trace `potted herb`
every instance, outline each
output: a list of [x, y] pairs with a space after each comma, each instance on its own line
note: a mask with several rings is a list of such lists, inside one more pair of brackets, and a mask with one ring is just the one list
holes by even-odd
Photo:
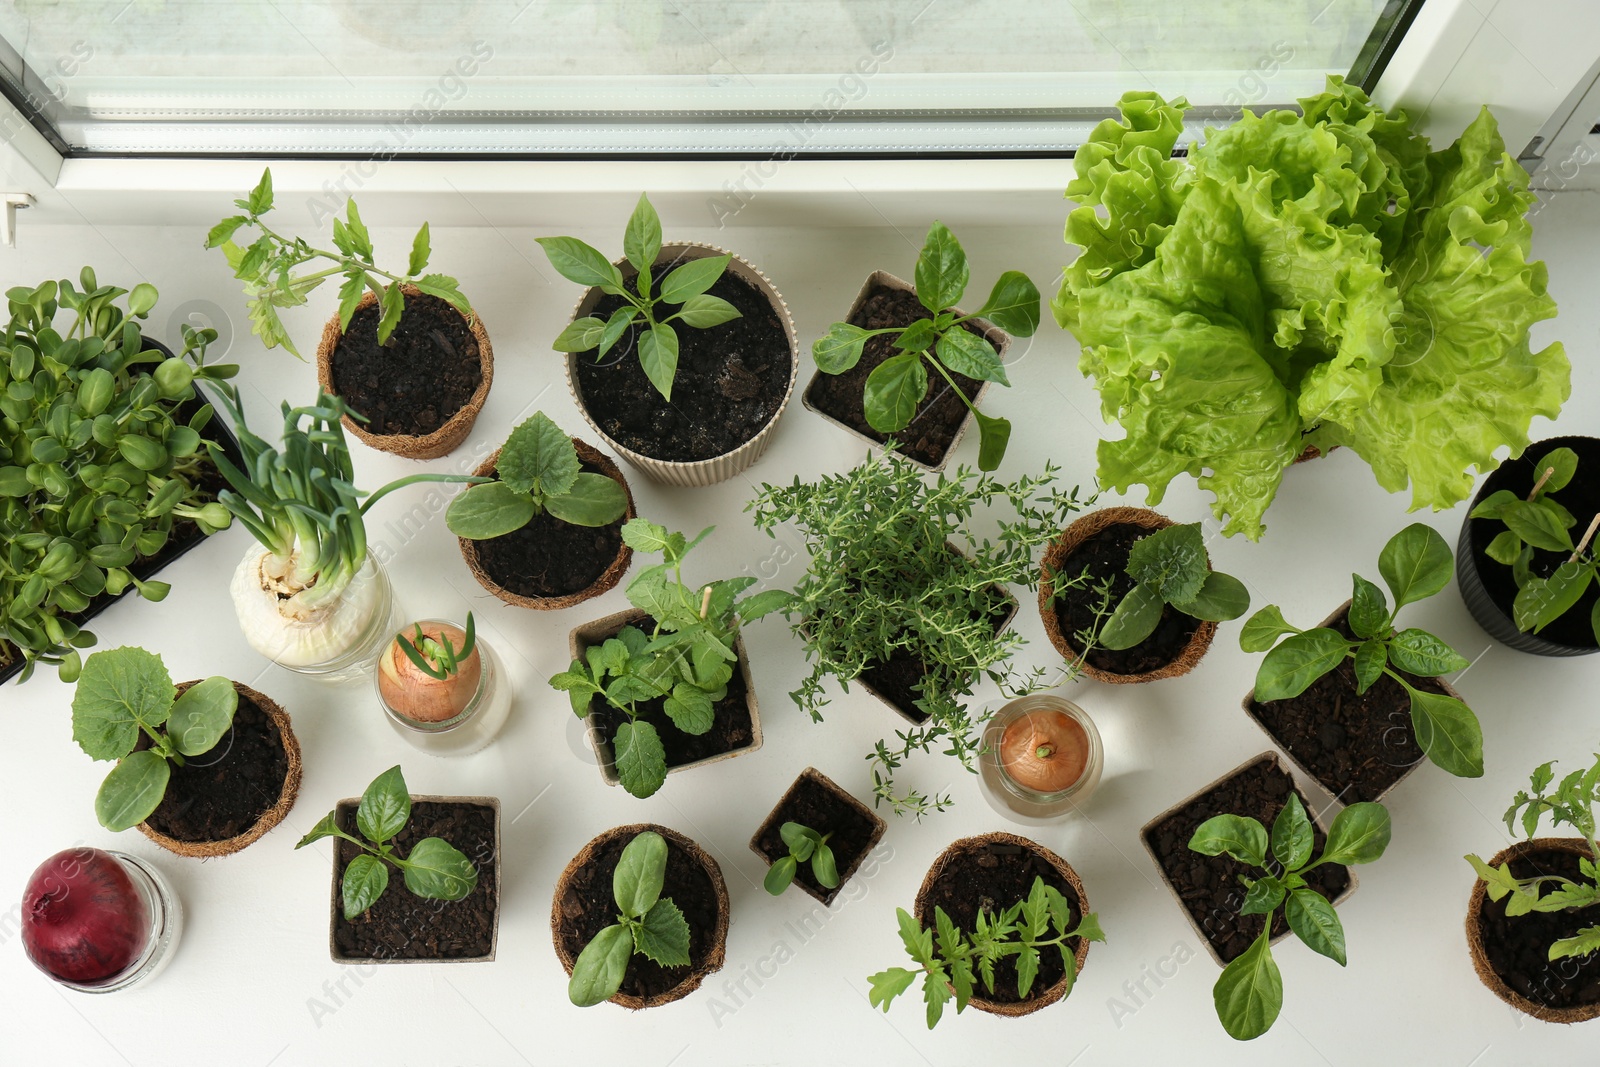
[[1103, 121], [1076, 155], [1066, 240], [1082, 247], [1052, 305], [1057, 319], [1082, 344], [1080, 370], [1097, 381], [1104, 416], [1126, 432], [1099, 445], [1099, 483], [1123, 493], [1142, 483], [1155, 506], [1173, 478], [1188, 472], [1213, 494], [1224, 533], [1257, 538], [1284, 471], [1299, 457], [1346, 445], [1370, 465], [1379, 484], [1392, 493], [1411, 487], [1414, 507], [1449, 508], [1472, 493], [1471, 469], [1492, 469], [1499, 449], [1521, 454], [1533, 416], [1555, 418], [1570, 391], [1570, 365], [1559, 342], [1535, 352], [1528, 343], [1530, 325], [1556, 315], [1542, 262], [1530, 262], [1529, 175], [1507, 156], [1493, 117], [1485, 107], [1454, 145], [1436, 152], [1404, 112], [1381, 111], [1358, 88], [1330, 75], [1325, 93], [1301, 100], [1301, 109], [1250, 113], [1173, 156], [1188, 103], [1140, 91], [1122, 97], [1123, 122]]
[[442, 619], [419, 620], [398, 632], [379, 658], [376, 682], [379, 700], [393, 729], [410, 744], [438, 756], [464, 755], [478, 751], [493, 741], [509, 715], [511, 694], [497, 655], [477, 636], [474, 616], [469, 611], [464, 628]]
[[1041, 319], [1038, 288], [1020, 271], [1005, 271], [981, 308], [968, 316], [956, 307], [966, 290], [971, 273], [964, 248], [945, 225], [933, 223], [916, 262], [914, 286], [881, 270], [873, 273], [861, 289], [844, 322], [837, 322], [812, 346], [818, 372], [803, 395], [803, 405], [878, 445], [916, 425], [897, 442], [898, 451], [926, 470], [940, 470], [963, 435], [969, 419], [977, 420], [980, 433], [979, 469], [989, 472], [999, 467], [1012, 431], [1008, 420], [983, 414], [976, 405], [991, 382], [1009, 386], [1003, 361], [1012, 336], [1032, 337]]
[[282, 453], [248, 430], [236, 393], [228, 389], [223, 400], [239, 436], [245, 462], [238, 467], [221, 455], [213, 455], [229, 486], [218, 498], [259, 542], [246, 551], [233, 575], [230, 591], [244, 636], [253, 649], [289, 670], [335, 680], [367, 671], [399, 627], [387, 575], [368, 551], [364, 516], [374, 503], [394, 490], [418, 482], [477, 482], [468, 476], [422, 473], [395, 480], [370, 495], [353, 486], [353, 467], [340, 419], [350, 412], [341, 399], [320, 392], [315, 406], [295, 408], [283, 402]]
[[1086, 962], [1089, 942], [1106, 940], [1076, 872], [1056, 854], [1027, 839], [1003, 832], [958, 840], [943, 853], [926, 876], [916, 898], [915, 916], [897, 908], [901, 941], [918, 969], [893, 967], [869, 977], [871, 1004], [885, 1010], [921, 976], [928, 1029], [938, 1024], [946, 1004], [954, 1001], [958, 1014], [969, 1004], [985, 1012], [1010, 1017], [1028, 1015], [1067, 997]]
[[[1079, 509], [1076, 488], [1069, 494], [1054, 487], [1056, 467], [1006, 483], [964, 468], [929, 484], [911, 463], [884, 451], [846, 473], [780, 487], [766, 485], [748, 507], [757, 526], [771, 534], [780, 523], [795, 523], [806, 541], [812, 560], [788, 611], [813, 667], [792, 696], [818, 722], [827, 699], [821, 681], [830, 674], [845, 686], [858, 680], [912, 723], [895, 749], [881, 741], [874, 752], [874, 795], [902, 814], [944, 809], [949, 797], [897, 791], [892, 773], [912, 752], [944, 747], [975, 772], [983, 719], [964, 706], [979, 678], [987, 677], [1012, 694], [1032, 688], [1044, 672], [1012, 672], [1007, 661], [1024, 640], [1005, 629], [1017, 606], [1006, 585], [1034, 586], [1038, 576], [1034, 553], [1060, 529], [1067, 515]], [[971, 516], [992, 509], [1001, 520], [998, 537], [979, 538], [970, 531]]]
[[635, 1010], [671, 1003], [691, 993], [724, 963], [729, 914], [728, 892], [717, 862], [695, 842], [665, 827], [648, 823], [616, 827], [591, 840], [567, 865], [555, 886], [550, 926], [557, 956], [570, 977], [569, 998], [580, 1007], [607, 1001]]
[[1074, 521], [1045, 551], [1041, 565], [1039, 605], [1047, 636], [1062, 655], [1090, 677], [1106, 683], [1139, 683], [1184, 675], [1194, 668], [1209, 648], [1219, 622], [1237, 618], [1249, 608], [1249, 593], [1237, 578], [1212, 570], [1199, 523], [1176, 525], [1165, 517], [1145, 509], [1118, 507], [1098, 510]]
[[1483, 775], [1482, 732], [1476, 716], [1441, 675], [1465, 669], [1469, 662], [1440, 638], [1419, 628], [1395, 629], [1399, 609], [1438, 593], [1449, 581], [1453, 564], [1450, 549], [1437, 532], [1418, 522], [1393, 536], [1380, 553], [1379, 570], [1395, 601], [1391, 610], [1380, 587], [1355, 574], [1353, 597], [1314, 629], [1302, 631], [1285, 622], [1277, 606], [1264, 607], [1245, 622], [1239, 641], [1245, 652], [1267, 652], [1258, 670], [1255, 687], [1245, 698], [1243, 707], [1305, 773], [1343, 801], [1379, 800], [1424, 757], [1458, 778]]
[[[500, 806], [497, 798], [410, 795], [399, 765], [374, 778], [360, 799], [344, 799], [294, 846], [298, 849], [324, 838], [335, 838], [329, 948], [335, 963], [493, 962], [498, 932], [500, 888]], [[389, 887], [391, 868], [402, 875], [403, 886]]]
[[83, 268], [80, 289], [66, 279], [6, 291], [10, 317], [0, 341], [0, 541], [6, 553], [0, 571], [0, 682], [18, 674], [28, 679], [39, 662], [56, 666], [61, 680], [72, 683], [81, 667], [80, 650], [95, 644], [86, 622], [129, 589], [154, 602], [164, 598], [170, 586], [151, 576], [205, 537], [229, 525], [232, 517], [214, 500], [216, 473], [205, 446], [208, 440], [237, 455], [237, 447], [197, 388], [199, 382], [218, 382], [237, 374], [237, 366], [206, 365], [205, 351], [216, 332], [183, 329], [184, 348], [175, 356], [143, 335], [141, 324], [157, 302], [156, 288], [142, 283], [130, 290], [100, 285], [92, 268]]
[[870, 809], [817, 769], [807, 766], [786, 791], [750, 840], [750, 849], [770, 864], [764, 887], [770, 894], [779, 895], [792, 883], [827, 907], [887, 830], [885, 822]]
[[1501, 465], [1484, 482], [1463, 525], [1457, 548], [1456, 573], [1463, 598], [1478, 624], [1495, 639], [1519, 651], [1552, 656], [1584, 655], [1600, 651], [1600, 590], [1592, 543], [1600, 502], [1600, 439], [1572, 436], [1544, 441]]
[[[1519, 791], [1504, 816], [1508, 831], [1515, 833], [1518, 822], [1528, 840], [1512, 844], [1486, 862], [1474, 854], [1465, 857], [1478, 875], [1469, 900], [1466, 929], [1473, 965], [1480, 979], [1496, 996], [1520, 1011], [1545, 1021], [1571, 1023], [1600, 1017], [1600, 912], [1593, 910], [1600, 898], [1600, 849], [1596, 842], [1595, 806], [1600, 787], [1600, 759], [1591, 768], [1575, 770], [1557, 782], [1550, 762], [1533, 771], [1529, 790]], [[1582, 836], [1574, 838], [1535, 838], [1539, 823], [1548, 812], [1554, 825], [1569, 825]]]
[[97, 760], [116, 761], [96, 795], [95, 810], [100, 825], [115, 832], [138, 826], [147, 838], [176, 854], [199, 858], [227, 855], [245, 848], [283, 820], [296, 799], [301, 778], [300, 748], [285, 711], [252, 688], [220, 676], [174, 686], [161, 657], [134, 646], [92, 654], [85, 663], [72, 700], [73, 736], [85, 753]]
[[565, 609], [615, 587], [631, 561], [631, 549], [621, 540], [622, 523], [635, 515], [630, 488], [617, 465], [580, 439], [569, 437], [540, 411], [514, 429], [501, 449], [484, 461], [474, 474], [487, 480], [457, 495], [445, 514], [473, 576], [496, 597], [513, 605], [541, 610]]
[[624, 259], [613, 263], [591, 246], [571, 236], [538, 239], [553, 267], [569, 280], [588, 288], [553, 347], [567, 354], [568, 385], [583, 417], [614, 450], [658, 482], [685, 486], [707, 485], [728, 479], [753, 464], [764, 451], [793, 390], [798, 365], [796, 333], [785, 302], [762, 273], [740, 257], [708, 245], [685, 243], [662, 244], [661, 222], [646, 196], [642, 194], [623, 235]]
[[655, 794], [670, 773], [759, 749], [761, 742], [758, 706], [739, 627], [787, 605], [789, 594], [772, 589], [741, 600], [739, 595], [757, 580], [748, 576], [692, 587], [683, 583], [682, 566], [686, 555], [715, 529], [707, 528], [693, 540], [642, 519], [632, 519], [622, 528], [625, 541], [637, 551], [662, 554], [664, 562], [642, 570], [625, 590], [635, 608], [574, 629], [570, 637], [573, 658], [569, 668], [549, 680], [552, 687], [567, 692], [575, 714], [586, 720], [604, 779], [641, 798]]
[[[314, 248], [303, 239], [281, 236], [264, 220], [275, 205], [270, 167], [250, 195], [233, 201], [242, 213], [226, 217], [209, 230], [207, 248], [222, 248], [236, 277], [244, 282], [253, 331], [269, 349], [281, 345], [299, 356], [277, 310], [306, 304], [308, 294], [333, 276], [341, 277], [338, 312], [326, 324], [316, 353], [320, 388], [343, 399], [348, 409], [345, 426], [371, 447], [415, 459], [431, 459], [450, 453], [467, 436], [485, 402], [493, 380], [493, 355], [487, 331], [451, 276], [425, 272], [432, 252], [427, 222], [415, 236], [405, 271], [399, 274], [377, 267], [372, 242], [353, 196], [348, 199], [345, 220], [333, 219], [333, 250]], [[260, 236], [242, 248], [234, 240], [241, 228], [255, 230]], [[299, 272], [303, 264], [327, 263], [322, 269]]]

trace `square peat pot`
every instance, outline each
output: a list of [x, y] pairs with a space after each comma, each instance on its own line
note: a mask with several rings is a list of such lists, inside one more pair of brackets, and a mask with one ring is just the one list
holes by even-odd
[[[740, 635], [734, 643], [738, 669], [737, 678], [741, 679], [745, 690], [744, 700], [749, 720], [749, 740], [732, 748], [673, 764], [670, 749], [668, 753], [668, 775], [754, 752], [761, 748], [763, 741], [757, 698], [745, 646]], [[589, 648], [614, 636], [626, 626], [648, 621], [648, 613], [637, 609], [629, 609], [574, 628], [568, 637], [572, 659], [583, 660]], [[585, 720], [589, 742], [595, 753], [602, 777], [608, 785], [620, 785], [611, 744], [603, 729], [596, 724], [593, 710]], [[667, 741], [669, 731], [677, 732], [670, 719], [664, 714], [650, 720]]]
[[792, 884], [827, 906], [832, 902], [882, 837], [887, 824], [862, 802], [814, 767], [807, 767], [800, 774], [750, 840], [750, 848], [770, 866], [790, 854], [780, 835], [780, 827], [787, 822], [797, 822], [830, 837], [828, 844], [834, 852], [839, 878], [839, 885], [830, 890], [815, 882], [811, 875], [810, 862], [801, 863]]
[[[1291, 790], [1300, 797], [1313, 824], [1314, 855], [1320, 855], [1328, 829], [1274, 751], [1260, 753], [1160, 814], [1140, 829], [1140, 840], [1187, 919], [1218, 965], [1225, 966], [1243, 952], [1260, 933], [1262, 917], [1237, 915], [1246, 893], [1236, 876], [1251, 869], [1226, 854], [1211, 858], [1187, 849], [1188, 843], [1198, 825], [1215, 815], [1232, 814], [1257, 818], [1268, 830]], [[1354, 892], [1358, 884], [1354, 869], [1330, 863], [1311, 872], [1307, 882], [1336, 906]], [[1274, 945], [1290, 934], [1286, 922], [1278, 917], [1270, 942]]]
[[[391, 867], [388, 887], [368, 911], [351, 923], [343, 918], [341, 883], [345, 866], [358, 850], [336, 837], [330, 905], [330, 955], [335, 962], [345, 964], [491, 962], [495, 959], [501, 899], [501, 806], [498, 797], [412, 795], [412, 817], [395, 840], [402, 855], [408, 855], [418, 839], [439, 836], [465, 854], [479, 870], [479, 884], [461, 901], [442, 901], [419, 898], [410, 893], [400, 872]], [[346, 798], [335, 805], [336, 824], [346, 832], [356, 834], [355, 815], [361, 798]]]
[[[845, 321], [853, 320], [874, 291], [878, 289], [896, 290], [914, 293], [914, 286], [892, 274], [879, 270], [869, 275], [847, 313]], [[818, 369], [802, 394], [802, 406], [875, 448], [882, 448], [883, 442], [840, 420], [817, 406], [812, 397], [813, 391], [826, 376]], [[900, 457], [922, 470], [932, 473], [943, 470], [973, 421], [971, 413], [968, 409], [956, 428], [950, 441], [936, 463], [930, 464], [900, 452]], [[1011, 340], [1010, 334], [986, 320], [972, 320], [996, 350], [1003, 364]], [[982, 382], [971, 398], [973, 406], [978, 406], [992, 383]], [[934, 370], [929, 376], [931, 382], [944, 382]], [[958, 317], [964, 314], [960, 309], [952, 309]]]
[[[1340, 687], [1353, 707], [1358, 699], [1366, 705], [1385, 703], [1364, 721], [1342, 723], [1326, 717], [1317, 726], [1314, 738], [1302, 729], [1287, 737], [1263, 720], [1263, 705], [1256, 703], [1254, 688], [1243, 699], [1241, 707], [1304, 776], [1316, 782], [1341, 805], [1362, 801], [1379, 802], [1428, 758], [1416, 742], [1407, 693], [1394, 680], [1383, 675], [1364, 696], [1358, 698], [1351, 687]], [[1358, 773], [1343, 774], [1329, 764], [1325, 752], [1332, 741], [1350, 753], [1347, 762], [1363, 769]], [[1273, 701], [1274, 706], [1305, 701], [1321, 687], [1335, 683], [1333, 671], [1291, 701]], [[1317, 626], [1337, 628], [1343, 621], [1351, 604], [1348, 600]], [[1414, 682], [1434, 683], [1444, 694], [1460, 700], [1458, 692], [1441, 678], [1421, 679], [1408, 675]], [[1343, 663], [1334, 672], [1346, 669]]]

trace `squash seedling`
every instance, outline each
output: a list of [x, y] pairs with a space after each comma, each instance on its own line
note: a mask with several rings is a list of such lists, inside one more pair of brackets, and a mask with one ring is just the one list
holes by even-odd
[[619, 991], [632, 956], [639, 954], [665, 967], [689, 965], [690, 928], [682, 912], [670, 898], [661, 898], [669, 849], [664, 838], [650, 830], [635, 836], [624, 849], [613, 875], [613, 896], [619, 911], [616, 923], [600, 930], [577, 957], [569, 981], [569, 997], [574, 1006], [587, 1007], [607, 1001]]

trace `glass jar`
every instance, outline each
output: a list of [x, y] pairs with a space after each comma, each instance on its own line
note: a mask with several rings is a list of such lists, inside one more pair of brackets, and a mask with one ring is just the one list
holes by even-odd
[[[1100, 735], [1091, 718], [1073, 702], [1051, 694], [1033, 694], [1008, 702], [989, 721], [983, 734], [984, 748], [979, 758], [980, 777], [985, 798], [997, 812], [1016, 821], [1035, 824], [1047, 823], [1075, 809], [1087, 799], [1100, 782], [1103, 769], [1103, 751]], [[1002, 756], [1002, 741], [1009, 727], [1025, 718], [1040, 721], [1057, 715], [1064, 716], [1076, 729], [1076, 735], [1070, 726], [1067, 739], [1082, 747], [1083, 768], [1070, 783], [1057, 790], [1044, 792], [1018, 781], [1008, 769]]]
[[271, 594], [262, 592], [259, 570], [266, 555], [259, 545], [251, 545], [236, 572], [231, 590], [246, 640], [260, 654], [287, 669], [333, 685], [353, 681], [370, 672], [382, 650], [403, 621], [385, 569], [370, 553], [335, 603], [294, 621], [283, 616]]
[[[474, 644], [481, 661], [479, 684], [463, 710], [451, 718], [435, 722], [418, 721], [395, 709], [384, 695], [378, 676], [374, 671], [374, 686], [379, 701], [392, 728], [412, 746], [431, 755], [444, 757], [468, 755], [483, 749], [493, 741], [508, 719], [511, 703], [511, 689], [504, 675], [504, 668], [493, 649], [477, 633]], [[424, 619], [417, 621], [425, 625], [436, 624], [462, 629], [448, 620]], [[403, 630], [397, 624], [389, 633], [390, 641]], [[379, 654], [384, 654], [389, 646], [386, 641]]]
[[119, 991], [151, 979], [163, 969], [173, 954], [182, 929], [182, 905], [169, 883], [157, 868], [131, 855], [115, 850], [104, 850], [124, 869], [146, 907], [149, 923], [149, 932], [143, 952], [128, 968], [113, 977], [92, 983], [83, 983], [54, 978], [60, 985], [79, 992], [100, 994]]

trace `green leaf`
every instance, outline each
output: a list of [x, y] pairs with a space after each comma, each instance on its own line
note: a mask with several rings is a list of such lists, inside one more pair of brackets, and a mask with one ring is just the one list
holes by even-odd
[[644, 831], [632, 838], [624, 849], [613, 874], [613, 896], [623, 915], [635, 919], [642, 918], [658, 902], [663, 886], [669, 849], [664, 837], [652, 831]]
[[709, 328], [742, 317], [741, 312], [731, 304], [722, 298], [707, 294], [690, 296], [684, 303], [682, 309], [677, 316], [685, 325], [696, 328]]
[[1009, 386], [1009, 382], [999, 355], [988, 341], [959, 326], [939, 336], [935, 348], [936, 357], [950, 370], [977, 380], [994, 382]]
[[1285, 908], [1285, 916], [1291, 929], [1309, 948], [1345, 966], [1346, 962], [1346, 945], [1342, 925], [1331, 903], [1313, 889], [1301, 888], [1290, 893]]
[[690, 928], [681, 911], [671, 899], [660, 899], [653, 905], [634, 929], [634, 942], [636, 950], [661, 965], [672, 967], [689, 965]]
[[1369, 640], [1362, 643], [1357, 650], [1354, 660], [1354, 670], [1357, 682], [1357, 695], [1365, 694], [1382, 675], [1388, 661], [1388, 648], [1382, 640]]
[[819, 371], [832, 375], [837, 375], [854, 367], [860, 360], [865, 342], [871, 335], [869, 331], [848, 323], [836, 322], [830, 326], [828, 333], [813, 344], [812, 353]]
[[555, 351], [581, 353], [595, 349], [602, 343], [607, 331], [608, 322], [592, 316], [586, 316], [574, 320], [560, 333], [551, 346]]
[[593, 528], [609, 525], [625, 515], [628, 505], [627, 493], [619, 483], [606, 475], [581, 471], [570, 490], [562, 494], [549, 497], [545, 502], [547, 510], [556, 518], [569, 524]]
[[1027, 337], [1035, 333], [1040, 321], [1040, 294], [1033, 282], [1022, 272], [1006, 271], [997, 280], [986, 302], [975, 314], [986, 319], [1014, 336]]
[[783, 823], [780, 827], [780, 836], [794, 858], [800, 861], [808, 860], [822, 840], [821, 834], [806, 826], [791, 821]]
[[414, 279], [412, 283], [423, 294], [432, 296], [447, 302], [465, 317], [473, 314], [470, 304], [459, 290], [457, 280], [445, 275], [434, 273]]
[[812, 872], [818, 883], [829, 890], [838, 887], [840, 880], [835, 857], [831, 848], [825, 844], [818, 844], [812, 858]]
[[247, 222], [247, 217], [240, 215], [226, 217], [211, 228], [208, 233], [205, 247], [209, 249], [218, 248], [231, 239], [235, 232]]
[[1246, 652], [1263, 652], [1271, 648], [1281, 635], [1301, 632], [1285, 622], [1279, 608], [1273, 604], [1259, 610], [1248, 619], [1241, 629], [1240, 638], [1241, 649]]
[[1012, 429], [1011, 423], [1003, 418], [988, 416], [974, 409], [970, 412], [980, 428], [980, 449], [978, 463], [979, 471], [992, 472], [998, 468], [1005, 455]]
[[796, 604], [796, 596], [785, 590], [774, 589], [763, 591], [737, 604], [737, 614], [742, 622], [753, 622], [775, 611], [787, 611]]
[[1039, 954], [1037, 948], [1024, 943], [1016, 961], [1019, 997], [1026, 999], [1031, 990], [1038, 973], [1039, 961]]
[[1291, 791], [1286, 802], [1275, 819], [1271, 834], [1272, 853], [1286, 872], [1299, 871], [1310, 859], [1313, 848], [1313, 830], [1312, 825], [1298, 794]]
[[1245, 952], [1225, 967], [1214, 986], [1213, 997], [1217, 1015], [1226, 1032], [1237, 1040], [1250, 1040], [1267, 1032], [1275, 1021], [1282, 1007], [1282, 987], [1281, 974], [1272, 957], [1268, 931], [1264, 931]]
[[1155, 586], [1162, 599], [1170, 603], [1181, 603], [1193, 600], [1204, 586], [1208, 572], [1208, 558], [1199, 523], [1172, 525], [1145, 535], [1134, 543], [1129, 553], [1127, 573], [1137, 581]]
[[1503, 863], [1497, 868], [1491, 867], [1477, 855], [1466, 855], [1466, 859], [1480, 878], [1485, 881], [1487, 892], [1491, 900], [1499, 901], [1510, 893], [1520, 892], [1522, 885], [1510, 871], [1509, 863]]
[[402, 864], [405, 884], [412, 893], [422, 898], [452, 901], [465, 898], [477, 884], [478, 872], [469, 859], [456, 848], [440, 838], [428, 837], [418, 842]]
[[1300, 695], [1314, 682], [1335, 668], [1350, 652], [1350, 642], [1331, 628], [1318, 628], [1290, 636], [1269, 651], [1258, 670], [1255, 692], [1256, 701], [1287, 699]]
[[1346, 807], [1338, 813], [1329, 829], [1320, 861], [1348, 866], [1370, 863], [1381, 857], [1389, 843], [1391, 835], [1391, 821], [1388, 811], [1380, 804], [1369, 802], [1357, 802]]
[[1284, 883], [1274, 876], [1268, 875], [1249, 884], [1239, 911], [1239, 915], [1269, 915], [1283, 902], [1286, 891]]
[[514, 488], [530, 494], [537, 500], [560, 495], [572, 488], [582, 468], [572, 439], [542, 412], [537, 412], [514, 429], [501, 450], [496, 465], [499, 479]]
[[1507, 529], [1496, 535], [1485, 549], [1485, 553], [1492, 559], [1507, 566], [1511, 566], [1517, 563], [1523, 551], [1523, 543], [1519, 537]]
[[1583, 928], [1575, 936], [1557, 940], [1550, 946], [1548, 957], [1551, 961], [1563, 958], [1588, 955], [1600, 948], [1600, 925]]
[[1189, 843], [1189, 849], [1205, 855], [1214, 856], [1226, 853], [1239, 861], [1255, 867], [1265, 867], [1268, 836], [1264, 827], [1255, 819], [1225, 813], [1208, 819], [1197, 828]]
[[73, 738], [93, 760], [116, 760], [131, 753], [138, 739], [141, 726], [153, 730], [168, 720], [176, 690], [160, 658], [140, 648], [126, 647], [92, 654], [83, 666], [72, 702]]
[[623, 722], [618, 728], [613, 744], [616, 771], [622, 785], [633, 796], [643, 798], [654, 794], [665, 781], [667, 768], [664, 748], [655, 727], [647, 721]]
[[1421, 629], [1409, 628], [1394, 635], [1388, 642], [1388, 659], [1398, 669], [1419, 677], [1433, 677], [1465, 669], [1470, 663], [1442, 640]]
[[588, 287], [599, 287], [621, 292], [623, 288], [623, 280], [620, 271], [600, 252], [583, 241], [570, 237], [550, 237], [536, 239], [544, 250], [551, 264], [562, 276], [575, 283]]
[[1474, 778], [1483, 776], [1482, 733], [1478, 721], [1468, 706], [1456, 698], [1424, 691], [1405, 685], [1411, 697], [1411, 712], [1414, 731], [1418, 744], [1434, 763], [1453, 775]]
[[475, 540], [483, 540], [504, 535], [523, 528], [536, 514], [537, 510], [530, 495], [514, 488], [502, 481], [493, 481], [469, 487], [452, 500], [446, 511], [447, 526], [457, 536]]
[[1248, 610], [1250, 601], [1248, 590], [1242, 582], [1232, 576], [1209, 570], [1199, 592], [1192, 600], [1172, 605], [1178, 610], [1192, 618], [1209, 621], [1227, 621], [1238, 617]]
[[1352, 602], [1347, 616], [1350, 627], [1357, 637], [1370, 639], [1385, 636], [1389, 621], [1387, 602], [1381, 589], [1376, 585], [1358, 574], [1352, 574], [1353, 586]]
[[626, 305], [614, 311], [606, 321], [599, 343], [597, 357], [603, 358], [615, 345], [633, 322], [639, 312], [631, 305]]
[[382, 346], [386, 344], [401, 319], [403, 312], [404, 296], [399, 283], [391, 283], [384, 290], [380, 298], [380, 305], [382, 312], [377, 331], [378, 344]]
[[672, 327], [657, 322], [639, 336], [639, 356], [646, 375], [665, 400], [671, 401], [671, 391], [675, 379], [679, 354], [678, 338]]
[[97, 819], [106, 829], [118, 832], [139, 824], [149, 817], [160, 804], [170, 777], [170, 768], [167, 760], [153, 750], [146, 749], [129, 755], [118, 763], [105, 778], [94, 801]]
[[1572, 551], [1574, 547], [1569, 531], [1549, 508], [1523, 500], [1515, 500], [1505, 504], [1501, 509], [1500, 520], [1505, 523], [1509, 530], [1523, 541], [1536, 548], [1548, 551]]
[[928, 389], [927, 373], [920, 354], [905, 352], [886, 359], [871, 372], [865, 384], [863, 398], [865, 416], [869, 424], [880, 433], [891, 433], [904, 428], [911, 420]]
[[429, 229], [428, 223], [424, 222], [415, 236], [408, 263], [407, 276], [412, 277], [420, 275], [426, 268], [431, 252]]
[[1380, 554], [1379, 566], [1381, 575], [1393, 595], [1396, 613], [1407, 604], [1419, 601], [1437, 593], [1447, 585], [1453, 573], [1453, 557], [1444, 539], [1432, 528], [1420, 523], [1413, 523], [1392, 537]]
[[156, 304], [158, 297], [158, 292], [154, 286], [142, 282], [135, 285], [129, 293], [127, 302], [129, 314], [136, 317], [144, 317]]
[[166, 731], [177, 752], [185, 756], [196, 756], [210, 751], [230, 729], [238, 702], [238, 694], [232, 682], [225, 677], [215, 676], [196, 683], [177, 699], [172, 708]]
[[118, 440], [118, 446], [121, 456], [138, 469], [147, 472], [156, 471], [169, 461], [167, 450], [160, 444], [142, 435], [131, 433], [123, 436]]
[[1506, 504], [1521, 499], [1515, 493], [1508, 490], [1498, 490], [1477, 504], [1469, 513], [1469, 518], [1497, 520], [1500, 518], [1501, 510]]
[[381, 860], [364, 852], [352, 859], [345, 869], [341, 883], [341, 893], [343, 912], [346, 921], [353, 921], [374, 904], [381, 896], [387, 887], [389, 878], [388, 868]]
[[1564, 562], [1546, 579], [1532, 577], [1519, 590], [1513, 602], [1513, 618], [1519, 630], [1538, 632], [1561, 617], [1581, 599], [1595, 573], [1594, 564], [1580, 560], [1572, 562]]
[[869, 1003], [887, 1012], [892, 1001], [911, 987], [915, 981], [919, 972], [900, 967], [893, 967], [877, 973], [869, 977]]
[[771, 865], [764, 880], [764, 888], [771, 895], [781, 895], [786, 888], [790, 885], [797, 871], [798, 861], [792, 856], [785, 856]]
[[1536, 482], [1547, 468], [1553, 468], [1554, 472], [1540, 491], [1540, 498], [1567, 487], [1575, 473], [1578, 463], [1578, 456], [1571, 448], [1561, 447], [1550, 451], [1533, 464]]
[[915, 267], [914, 282], [918, 297], [924, 307], [935, 313], [954, 306], [959, 302], [969, 282], [970, 272], [966, 255], [959, 242], [947, 227], [939, 222], [934, 222], [930, 228]]
[[674, 686], [672, 693], [664, 703], [664, 711], [678, 728], [684, 733], [695, 736], [703, 735], [710, 730], [714, 722], [714, 703], [708, 693], [687, 682], [681, 682]]
[[635, 551], [648, 554], [662, 553], [668, 545], [668, 532], [666, 528], [642, 518], [634, 518], [623, 525], [621, 533], [624, 542]]
[[266, 168], [256, 187], [248, 194], [246, 209], [252, 216], [258, 216], [266, 213], [272, 209], [274, 200], [273, 195], [273, 186], [270, 168]]
[[601, 930], [579, 954], [569, 980], [569, 1000], [578, 1007], [590, 1007], [609, 1000], [619, 990], [634, 950], [634, 935], [630, 929], [622, 925], [612, 925]]
[[640, 197], [625, 229], [623, 245], [626, 258], [641, 273], [651, 270], [660, 252], [662, 241], [662, 227], [657, 213], [644, 193]]
[[1157, 587], [1153, 583], [1139, 582], [1122, 600], [1105, 623], [1096, 641], [1102, 647], [1113, 650], [1127, 649], [1139, 644], [1153, 633], [1162, 616], [1164, 605]]
[[661, 282], [660, 299], [668, 304], [682, 304], [692, 297], [707, 292], [722, 275], [731, 260], [731, 253], [718, 256], [705, 257], [688, 261], [671, 271]]
[[366, 838], [375, 844], [383, 843], [397, 834], [408, 822], [411, 810], [411, 801], [400, 765], [395, 765], [375, 778], [364, 793], [357, 810], [357, 827]]

